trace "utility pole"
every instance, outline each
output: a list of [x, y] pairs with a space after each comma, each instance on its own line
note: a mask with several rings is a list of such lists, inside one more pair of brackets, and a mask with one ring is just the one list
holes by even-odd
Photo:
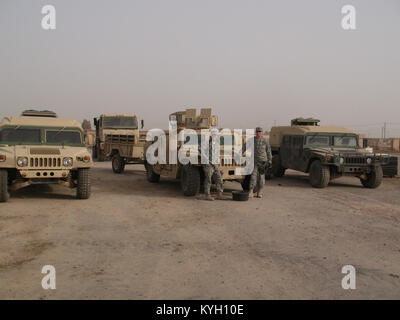
[[384, 122], [383, 133], [383, 138], [386, 139], [386, 128], [387, 124], [388, 123]]

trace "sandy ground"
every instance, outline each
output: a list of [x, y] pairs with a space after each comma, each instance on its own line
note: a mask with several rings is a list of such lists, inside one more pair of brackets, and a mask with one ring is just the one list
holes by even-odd
[[[319, 299], [400, 298], [400, 179], [386, 179], [380, 189], [372, 190], [362, 188], [358, 180], [351, 178], [340, 178], [325, 189], [314, 189], [310, 187], [306, 176], [290, 171], [286, 177], [269, 181], [263, 199], [254, 199], [248, 202], [220, 201], [210, 202], [182, 197], [178, 181], [163, 180], [158, 184], [151, 184], [146, 181], [142, 166], [129, 166], [123, 175], [112, 174], [109, 163], [97, 163], [92, 172], [93, 194], [89, 200], [74, 200], [75, 191], [58, 186], [32, 186], [14, 193], [8, 203], [0, 204], [0, 299], [244, 299]], [[357, 271], [356, 290], [343, 290], [341, 267], [348, 264], [354, 265]], [[43, 290], [41, 268], [45, 265], [53, 265], [56, 269], [57, 290]], [[227, 192], [240, 188], [239, 184], [232, 182], [226, 184]]]

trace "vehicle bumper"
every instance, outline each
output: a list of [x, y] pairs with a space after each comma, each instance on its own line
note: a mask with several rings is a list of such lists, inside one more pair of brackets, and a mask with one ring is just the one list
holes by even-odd
[[19, 172], [22, 178], [26, 179], [49, 178], [64, 178], [68, 177], [70, 170], [19, 170]]

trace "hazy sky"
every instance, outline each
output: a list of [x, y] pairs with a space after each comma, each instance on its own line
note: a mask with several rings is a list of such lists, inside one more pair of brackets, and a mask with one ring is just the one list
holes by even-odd
[[[108, 112], [135, 113], [144, 120], [146, 128], [167, 127], [167, 114], [190, 107], [212, 106], [223, 127], [242, 128], [261, 126], [267, 129], [274, 123], [287, 125], [292, 118], [299, 116], [320, 118], [324, 124], [344, 125], [370, 135], [379, 135], [383, 122], [388, 121], [388, 135], [400, 135], [400, 0], [354, 0], [338, 1], [304, 0], [300, 1], [236, 0], [45, 0], [0, 0], [0, 117], [18, 114], [27, 107], [55, 110], [60, 116], [71, 117], [80, 120]], [[356, 9], [357, 30], [346, 31], [341, 28], [341, 7], [351, 3]], [[46, 31], [41, 28], [42, 6], [50, 3], [56, 7], [56, 30]]]

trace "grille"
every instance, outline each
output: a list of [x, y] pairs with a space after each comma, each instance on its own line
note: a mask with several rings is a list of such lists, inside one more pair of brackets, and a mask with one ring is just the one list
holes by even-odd
[[346, 157], [345, 159], [345, 163], [348, 164], [366, 164], [366, 158], [364, 157]]
[[57, 168], [61, 167], [61, 158], [59, 157], [31, 157], [29, 161], [30, 167], [37, 168]]
[[224, 166], [222, 167], [229, 166], [244, 167], [246, 166], [245, 162], [242, 164], [241, 165], [237, 164], [235, 160], [230, 158], [221, 158], [220, 161], [220, 166]]
[[105, 140], [106, 143], [115, 144], [134, 144], [135, 142], [135, 136], [133, 135], [106, 135]]

